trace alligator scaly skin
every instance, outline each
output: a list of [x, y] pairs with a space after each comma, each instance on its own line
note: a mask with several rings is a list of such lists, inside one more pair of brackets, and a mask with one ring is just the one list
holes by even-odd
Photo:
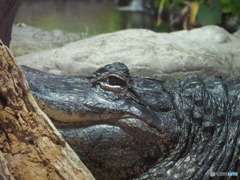
[[174, 104], [175, 114], [182, 127], [182, 134], [176, 149], [171, 155], [161, 162], [136, 179], [165, 179], [212, 179], [210, 178], [228, 179], [235, 178], [228, 176], [217, 176], [217, 172], [236, 172], [239, 176], [240, 168], [240, 132], [240, 77], [231, 77], [222, 82], [221, 77], [212, 76], [207, 78], [203, 81], [196, 76], [188, 76], [184, 81], [170, 81], [165, 84], [165, 88], [171, 95]]
[[[24, 68], [32, 91], [46, 112], [53, 120], [66, 140], [78, 154], [97, 179], [172, 179], [211, 179], [215, 172], [240, 172], [239, 150], [240, 146], [240, 77], [230, 77], [223, 81], [220, 77], [212, 76], [202, 80], [194, 75], [189, 76], [184, 80], [174, 80], [164, 81], [147, 77], [139, 77], [130, 75], [126, 66], [121, 63], [113, 63], [100, 69], [90, 77], [68, 77], [51, 75], [30, 69]], [[215, 178], [227, 179], [231, 177], [223, 176], [219, 177], [215, 176]]]

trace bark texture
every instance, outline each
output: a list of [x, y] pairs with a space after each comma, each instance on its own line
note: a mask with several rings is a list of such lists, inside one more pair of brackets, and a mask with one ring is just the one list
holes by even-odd
[[19, 66], [17, 66], [13, 57], [6, 46], [0, 41], [0, 179], [34, 180], [43, 179], [65, 179], [69, 180], [94, 179], [92, 175], [82, 163], [78, 157], [64, 140], [48, 118], [37, 105], [31, 93], [27, 82]]
[[21, 2], [21, 0], [0, 0], [0, 38], [5, 45], [9, 47], [10, 41], [11, 39], [12, 27], [14, 20], [16, 14], [19, 6]]

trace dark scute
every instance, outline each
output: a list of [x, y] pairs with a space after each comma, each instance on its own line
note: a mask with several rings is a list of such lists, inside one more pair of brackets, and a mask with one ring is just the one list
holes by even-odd
[[198, 107], [202, 107], [203, 105], [203, 100], [197, 100], [193, 103]]

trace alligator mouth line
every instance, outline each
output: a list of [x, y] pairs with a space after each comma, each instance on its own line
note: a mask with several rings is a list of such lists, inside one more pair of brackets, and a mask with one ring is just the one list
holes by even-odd
[[129, 134], [134, 134], [135, 137], [137, 133], [139, 137], [144, 134], [144, 138], [148, 134], [149, 141], [157, 141], [160, 136], [160, 132], [157, 130], [157, 126], [154, 126], [145, 121], [144, 119], [136, 115], [126, 112], [117, 111], [111, 110], [107, 110], [100, 112], [93, 112], [89, 113], [85, 112], [67, 112], [62, 110], [58, 110], [46, 105], [38, 102], [40, 108], [44, 108], [45, 113], [47, 114], [57, 128], [66, 129], [72, 129], [83, 128], [92, 126], [96, 126], [105, 124], [119, 127], [125, 131]]
[[[78, 129], [85, 128], [93, 126], [97, 126], [106, 125], [115, 126], [120, 128], [128, 134], [133, 136], [134, 137], [138, 137], [138, 141], [143, 141], [144, 143], [147, 139], [148, 142], [158, 142], [160, 139], [161, 135], [159, 131], [154, 127], [152, 127], [146, 123], [144, 122], [139, 118], [135, 116], [129, 114], [125, 114], [121, 116], [116, 116], [116, 113], [115, 115], [104, 119], [98, 120], [99, 116], [98, 115], [92, 116], [91, 117], [88, 121], [76, 122], [65, 122], [57, 120], [51, 117], [50, 117], [55, 126], [60, 129]], [[91, 118], [93, 119], [95, 120], [91, 120]]]
[[123, 119], [129, 119], [127, 118], [137, 119], [138, 121], [142, 121], [142, 119], [141, 119], [136, 116], [130, 114], [120, 113], [121, 112], [114, 113], [110, 111], [108, 113], [94, 114], [92, 113], [91, 115], [87, 114], [77, 114], [71, 113], [71, 115], [62, 111], [57, 111], [55, 108], [54, 110], [48, 109], [50, 110], [45, 111], [53, 122], [57, 127], [79, 128], [103, 124], [116, 125], [118, 124], [118, 120]]

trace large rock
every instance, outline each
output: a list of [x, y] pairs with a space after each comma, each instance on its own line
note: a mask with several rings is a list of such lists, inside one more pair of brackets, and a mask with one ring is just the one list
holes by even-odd
[[230, 34], [220, 27], [214, 26], [208, 26], [188, 31], [182, 31], [171, 33], [156, 33], [149, 30], [126, 30], [97, 36], [87, 39], [67, 44], [60, 48], [40, 52], [23, 56], [17, 58], [18, 63], [51, 73], [69, 75], [89, 75], [98, 68], [106, 64], [118, 61], [127, 64], [133, 74], [156, 77], [164, 79], [169, 78], [183, 78], [188, 74], [197, 74], [203, 78], [209, 75], [218, 75], [225, 78], [230, 75], [240, 75], [240, 41], [239, 32], [235, 34]]
[[80, 38], [80, 36], [76, 34], [72, 33], [68, 33], [57, 29], [50, 32], [34, 27], [29, 26], [24, 24], [20, 24], [18, 25], [13, 25], [12, 34], [12, 38], [10, 46], [11, 52], [16, 56], [24, 55], [27, 54], [38, 51], [60, 47], [67, 43], [81, 39]]

